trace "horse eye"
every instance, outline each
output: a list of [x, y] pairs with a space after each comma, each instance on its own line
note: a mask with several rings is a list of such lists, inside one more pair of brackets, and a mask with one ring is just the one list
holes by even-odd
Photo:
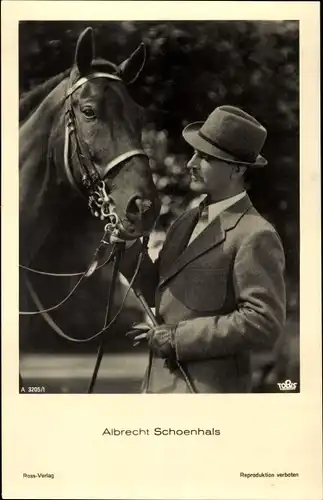
[[90, 107], [86, 107], [81, 110], [84, 115], [88, 118], [95, 118], [96, 115], [95, 114], [94, 110]]

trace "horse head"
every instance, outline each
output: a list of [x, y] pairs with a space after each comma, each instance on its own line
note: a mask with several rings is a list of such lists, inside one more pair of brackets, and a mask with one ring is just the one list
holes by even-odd
[[62, 127], [58, 127], [50, 142], [56, 145], [64, 139], [64, 164], [67, 181], [87, 197], [93, 214], [110, 222], [112, 209], [113, 218], [118, 234], [125, 239], [135, 239], [151, 231], [160, 208], [158, 196], [152, 177], [148, 158], [142, 148], [141, 135], [143, 115], [142, 110], [131, 98], [127, 89], [128, 84], [134, 82], [144, 67], [146, 55], [143, 43], [127, 60], [117, 66], [110, 62], [100, 59], [95, 59], [92, 28], [87, 28], [80, 36], [77, 43], [73, 67], [67, 80], [67, 90], [65, 96], [65, 125], [67, 133], [62, 134]]
[[[135, 81], [145, 65], [145, 47], [141, 44], [130, 57], [118, 65], [103, 59], [96, 59], [94, 53], [94, 41], [92, 29], [88, 27], [80, 36], [77, 42], [73, 64], [71, 69], [53, 78], [20, 102], [20, 241], [21, 261], [26, 264], [31, 261], [53, 229], [59, 217], [65, 213], [69, 202], [75, 207], [89, 203], [93, 214], [111, 224], [112, 212], [115, 233], [127, 240], [133, 240], [151, 231], [159, 212], [160, 204], [157, 191], [153, 181], [148, 158], [142, 148], [141, 133], [143, 122], [143, 110], [132, 99], [126, 86]], [[74, 204], [73, 190], [79, 201]], [[99, 221], [93, 218], [95, 228]], [[27, 113], [26, 106], [32, 108]]]

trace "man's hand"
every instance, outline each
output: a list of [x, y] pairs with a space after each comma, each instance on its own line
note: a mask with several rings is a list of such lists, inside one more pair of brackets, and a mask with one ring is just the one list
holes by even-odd
[[144, 323], [140, 323], [139, 325], [134, 325], [134, 329], [126, 334], [134, 340], [134, 345], [138, 345], [140, 341], [147, 340], [149, 346], [152, 350], [156, 356], [163, 358], [171, 358], [175, 356], [174, 341], [175, 325], [168, 325], [164, 324], [152, 327]]
[[135, 242], [136, 244], [137, 239], [131, 240], [124, 240], [118, 236], [112, 233], [110, 236], [110, 243], [124, 243], [125, 245], [125, 249], [127, 249], [131, 247]]
[[134, 347], [135, 346], [139, 345], [141, 341], [146, 340], [148, 340], [148, 335], [152, 328], [152, 326], [145, 323], [141, 323], [137, 324], [133, 324], [133, 330], [130, 331], [126, 333], [126, 337], [127, 336], [132, 339], [133, 343]]

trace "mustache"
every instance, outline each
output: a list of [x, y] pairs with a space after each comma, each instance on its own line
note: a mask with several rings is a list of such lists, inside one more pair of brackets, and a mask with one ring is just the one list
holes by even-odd
[[199, 171], [194, 169], [190, 169], [189, 172], [190, 175], [202, 180], [202, 176], [200, 172]]

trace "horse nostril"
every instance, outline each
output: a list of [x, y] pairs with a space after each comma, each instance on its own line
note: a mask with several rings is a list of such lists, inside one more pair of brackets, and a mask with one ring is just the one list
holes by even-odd
[[141, 198], [137, 196], [134, 196], [128, 203], [126, 210], [126, 214], [128, 218], [130, 221], [134, 221], [142, 218], [143, 215], [152, 208], [152, 201], [150, 200]]

